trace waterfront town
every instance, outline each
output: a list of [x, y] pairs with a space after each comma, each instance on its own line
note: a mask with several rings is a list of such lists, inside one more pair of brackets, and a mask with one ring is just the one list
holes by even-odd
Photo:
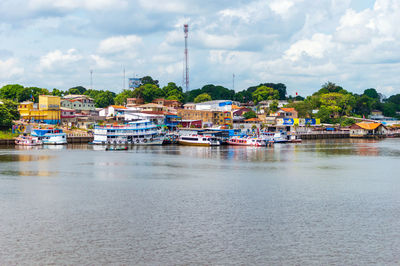
[[[22, 145], [42, 144], [45, 140], [33, 142], [30, 135], [42, 140], [45, 134], [63, 133], [65, 140], [52, 144], [73, 143], [124, 144], [151, 144], [174, 143], [212, 146], [212, 139], [216, 138], [221, 143], [236, 145], [256, 145], [280, 142], [300, 142], [304, 139], [339, 138], [374, 138], [395, 137], [400, 135], [399, 108], [399, 94], [387, 98], [373, 89], [366, 89], [362, 95], [354, 94], [331, 82], [324, 84], [319, 91], [305, 98], [299, 95], [287, 96], [285, 84], [266, 83], [237, 92], [220, 86], [207, 85], [202, 88], [184, 93], [182, 89], [172, 82], [161, 88], [156, 80], [147, 76], [130, 82], [130, 88], [118, 94], [108, 91], [98, 91], [81, 87], [75, 87], [65, 91], [43, 89], [18, 85], [6, 85], [0, 89], [2, 137], [4, 143], [14, 143]], [[145, 130], [124, 131], [133, 127]], [[159, 139], [161, 132], [164, 139]]]

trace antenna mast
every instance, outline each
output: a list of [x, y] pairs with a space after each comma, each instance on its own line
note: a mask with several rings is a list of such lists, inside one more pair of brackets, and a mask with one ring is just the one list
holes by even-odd
[[188, 33], [189, 29], [188, 28], [188, 24], [184, 24], [184, 29], [185, 47], [184, 53], [185, 55], [185, 78], [184, 83], [186, 90], [187, 93], [189, 89], [189, 74], [188, 57], [188, 49], [187, 45]]

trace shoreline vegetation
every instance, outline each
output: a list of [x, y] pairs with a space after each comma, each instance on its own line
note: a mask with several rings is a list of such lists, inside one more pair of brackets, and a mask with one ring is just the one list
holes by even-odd
[[19, 136], [21, 134], [17, 133], [12, 133], [12, 131], [10, 130], [0, 130], [0, 139], [3, 140], [10, 140], [15, 138]]

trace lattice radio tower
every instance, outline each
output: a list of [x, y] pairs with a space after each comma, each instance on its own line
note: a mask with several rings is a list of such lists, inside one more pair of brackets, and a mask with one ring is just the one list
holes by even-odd
[[185, 69], [184, 80], [184, 84], [186, 91], [186, 93], [189, 89], [189, 74], [188, 57], [188, 49], [187, 45], [188, 33], [188, 24], [184, 24], [184, 29], [185, 47], [184, 53], [185, 57]]

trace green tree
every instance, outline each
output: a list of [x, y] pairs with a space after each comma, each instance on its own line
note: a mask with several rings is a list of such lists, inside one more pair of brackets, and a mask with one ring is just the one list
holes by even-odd
[[230, 90], [222, 86], [217, 85], [209, 84], [202, 87], [201, 90], [202, 93], [206, 93], [211, 96], [212, 99], [215, 100], [231, 100], [234, 98], [235, 92], [234, 90]]
[[193, 89], [195, 90], [191, 90], [185, 93], [185, 102], [194, 102], [194, 99], [203, 92], [202, 91], [201, 89]]
[[140, 79], [141, 80], [141, 84], [144, 85], [149, 84], [159, 86], [159, 82], [158, 80], [154, 80], [151, 76], [145, 76]]
[[375, 100], [364, 94], [360, 97], [357, 97], [354, 108], [354, 113], [359, 115], [363, 115], [366, 116], [370, 114], [374, 105]]
[[125, 105], [127, 100], [127, 98], [131, 98], [134, 97], [134, 92], [131, 90], [124, 90], [116, 96], [114, 100], [115, 102], [115, 104], [121, 105]]
[[278, 100], [274, 100], [270, 103], [269, 107], [270, 111], [272, 111], [274, 113], [279, 109], [278, 107], [279, 103]]
[[18, 99], [17, 95], [18, 91], [22, 90], [25, 88], [21, 85], [17, 84], [11, 84], [3, 86], [0, 90], [0, 99], [5, 99], [16, 100]]
[[384, 104], [383, 109], [383, 115], [385, 116], [392, 117], [396, 116], [396, 112], [398, 107], [397, 106], [395, 103], [391, 102], [388, 102]]
[[167, 86], [163, 87], [162, 89], [164, 93], [165, 97], [167, 97], [167, 100], [177, 100], [182, 103], [184, 100], [184, 96], [182, 88], [177, 86], [175, 83], [171, 82], [169, 82]]
[[13, 123], [13, 117], [9, 110], [8, 109], [4, 104], [0, 104], [0, 128], [5, 129], [10, 129]]
[[351, 125], [355, 124], [355, 120], [351, 118], [349, 118], [345, 117], [340, 120], [340, 125], [343, 127], [351, 126]]
[[196, 103], [200, 103], [202, 102], [211, 101], [212, 99], [210, 95], [206, 93], [203, 93], [199, 95], [194, 99], [195, 104]]
[[318, 95], [330, 93], [338, 93], [344, 90], [343, 89], [341, 86], [338, 86], [334, 83], [328, 81], [328, 82], [324, 84], [318, 92], [314, 93], [314, 95]]
[[19, 103], [11, 100], [2, 99], [4, 100], [0, 100], [4, 103], [1, 105], [5, 106], [10, 113], [12, 117], [13, 120], [17, 120], [20, 119], [20, 115], [18, 109]]
[[243, 117], [246, 119], [256, 118], [257, 116], [255, 112], [251, 110], [243, 114]]
[[97, 95], [103, 92], [104, 91], [90, 89], [88, 91], [87, 89], [84, 93], [84, 95], [86, 95], [93, 99], [95, 99]]
[[27, 88], [31, 90], [31, 91], [34, 102], [36, 102], [36, 104], [39, 100], [39, 96], [42, 95], [50, 95], [50, 92], [46, 89], [44, 88], [32, 87]]
[[270, 100], [279, 99], [279, 92], [269, 87], [263, 86], [261, 86], [257, 88], [257, 89], [252, 95], [254, 103], [258, 104], [257, 103], [264, 100]]
[[67, 91], [67, 94], [79, 95], [83, 95], [86, 91], [86, 87], [85, 89], [83, 86], [79, 86], [71, 88]]
[[96, 107], [99, 108], [104, 108], [115, 103], [114, 102], [115, 93], [114, 93], [110, 91], [100, 91], [94, 98], [94, 102]]
[[378, 93], [377, 92], [374, 88], [372, 88], [364, 90], [363, 96], [364, 95], [370, 97], [370, 98], [379, 100], [379, 98], [380, 98]]
[[333, 123], [333, 117], [331, 116], [332, 112], [328, 107], [322, 106], [319, 110], [317, 114], [316, 113], [316, 117], [320, 119], [322, 123]]
[[27, 88], [22, 88], [18, 90], [16, 96], [17, 101], [20, 102], [26, 101], [30, 99], [31, 99], [32, 95], [32, 93], [31, 89]]
[[289, 107], [296, 108], [294, 109], [298, 112], [298, 116], [304, 118], [311, 117], [313, 116], [312, 111], [313, 111], [313, 107], [310, 101], [309, 100], [305, 100], [303, 101], [290, 103], [284, 107]]
[[56, 96], [62, 97], [64, 95], [64, 91], [58, 90], [60, 89], [53, 88], [52, 93], [51, 91], [51, 95]]
[[152, 102], [154, 99], [163, 97], [165, 96], [164, 91], [157, 86], [153, 84], [144, 84], [146, 85], [141, 85], [141, 86], [135, 89], [133, 93], [134, 97], [143, 98], [146, 103]]

